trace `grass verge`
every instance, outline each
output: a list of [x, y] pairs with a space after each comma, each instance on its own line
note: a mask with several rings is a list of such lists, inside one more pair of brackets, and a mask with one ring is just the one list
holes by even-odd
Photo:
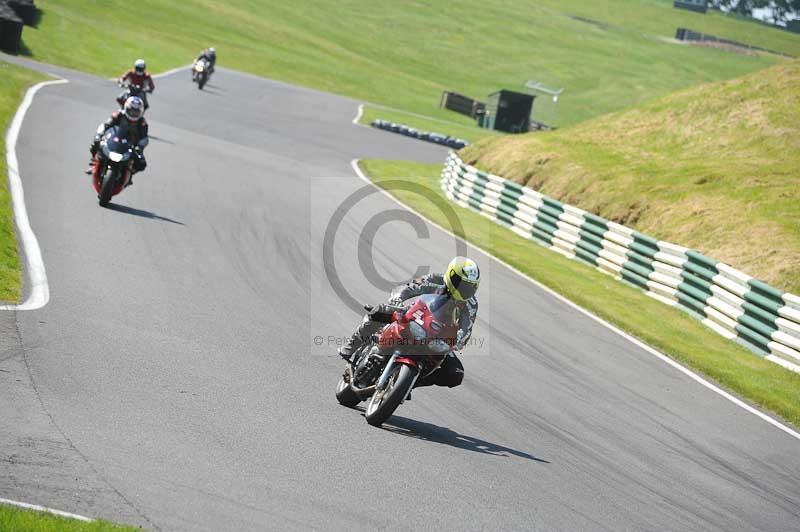
[[137, 57], [144, 57], [155, 71], [187, 64], [205, 45], [218, 48], [220, 65], [438, 118], [457, 121], [452, 112], [438, 109], [442, 90], [452, 90], [481, 99], [501, 88], [521, 90], [528, 78], [566, 89], [558, 109], [559, 126], [569, 125], [701, 82], [737, 77], [781, 61], [775, 56], [747, 56], [711, 49], [671, 44], [659, 38], [674, 36], [678, 26], [800, 55], [800, 35], [711, 13], [703, 15], [677, 9], [664, 0], [513, 0], [487, 3], [483, 0], [463, 0], [456, 6], [448, 2], [398, 2], [394, 0], [298, 0], [290, 3], [271, 0], [140, 0], [132, 11], [125, 0], [38, 0], [43, 15], [36, 28], [26, 27], [22, 37], [26, 52], [34, 58], [106, 76], [119, 75]]
[[540, 192], [656, 237], [698, 250], [784, 290], [800, 294], [800, 102], [800, 59], [733, 80], [698, 86], [661, 98], [624, 112], [609, 114], [562, 131], [485, 139], [464, 149], [462, 159], [485, 170], [529, 186]]
[[[571, 300], [577, 304], [687, 366], [696, 370], [752, 403], [777, 414], [795, 425], [800, 427], [800, 376], [755, 355], [736, 344], [721, 337], [685, 313], [647, 297], [644, 293], [582, 263], [570, 260], [514, 233], [473, 212], [456, 206], [465, 231], [464, 238]], [[434, 190], [447, 201], [439, 186], [441, 166], [401, 161], [362, 161], [362, 168], [379, 187], [384, 180], [403, 179]], [[445, 227], [449, 226], [444, 216], [434, 204], [414, 193], [392, 190], [393, 195], [431, 220]]]
[[359, 123], [368, 125], [376, 118], [410, 126], [422, 131], [434, 132], [466, 140], [471, 143], [483, 138], [497, 136], [498, 132], [469, 125], [441, 119], [436, 119], [420, 115], [397, 110], [365, 105], [363, 113]]
[[114, 524], [109, 522], [100, 520], [91, 522], [86, 522], [62, 517], [43, 512], [28, 510], [0, 504], [0, 529], [4, 532], [131, 532], [141, 530], [134, 527]]
[[18, 302], [20, 294], [22, 282], [12, 206], [8, 185], [6, 161], [5, 133], [28, 87], [46, 78], [35, 72], [8, 64], [0, 60], [0, 133], [0, 186], [0, 301]]

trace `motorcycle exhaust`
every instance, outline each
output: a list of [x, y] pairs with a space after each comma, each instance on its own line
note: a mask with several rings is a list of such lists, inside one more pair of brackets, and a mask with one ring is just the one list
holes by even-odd
[[348, 365], [349, 384], [352, 391], [360, 394], [373, 392], [377, 389], [382, 389], [388, 380], [397, 355], [395, 353], [387, 363], [383, 371], [376, 384], [368, 386], [363, 388], [359, 388], [354, 385], [354, 375], [352, 365]]
[[376, 385], [373, 385], [362, 388], [355, 386], [354, 381], [354, 374], [352, 366], [348, 364], [347, 368], [349, 380], [349, 385], [352, 391], [358, 394], [372, 393], [376, 389]]

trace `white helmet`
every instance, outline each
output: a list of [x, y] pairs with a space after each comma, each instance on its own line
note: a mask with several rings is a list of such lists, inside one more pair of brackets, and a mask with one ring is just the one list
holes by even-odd
[[143, 117], [144, 111], [144, 106], [143, 102], [140, 97], [134, 96], [130, 96], [126, 101], [123, 108], [124, 115], [131, 121], [137, 121]]
[[134, 64], [134, 68], [137, 73], [144, 73], [144, 72], [146, 68], [146, 64], [144, 60], [142, 59], [137, 59]]

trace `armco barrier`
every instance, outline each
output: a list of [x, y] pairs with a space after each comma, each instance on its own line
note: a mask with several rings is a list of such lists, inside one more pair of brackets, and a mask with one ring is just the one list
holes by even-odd
[[800, 297], [782, 292], [727, 265], [684, 247], [658, 240], [570, 205], [566, 205], [528, 188], [464, 164], [456, 154], [451, 152], [442, 171], [442, 187], [448, 198], [507, 227], [523, 237], [535, 240], [570, 258], [578, 259], [644, 290], [653, 297], [667, 304], [683, 308], [721, 335], [739, 342], [757, 354], [796, 372], [800, 372]]

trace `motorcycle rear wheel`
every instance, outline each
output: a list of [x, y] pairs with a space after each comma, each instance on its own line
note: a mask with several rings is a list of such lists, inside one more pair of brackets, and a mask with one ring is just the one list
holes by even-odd
[[367, 406], [365, 414], [365, 418], [370, 425], [377, 426], [381, 426], [385, 421], [389, 419], [396, 409], [403, 401], [410, 391], [416, 377], [418, 370], [405, 364], [398, 364], [392, 371], [388, 381], [384, 390], [375, 392]]
[[342, 375], [337, 386], [336, 393], [336, 398], [341, 405], [352, 408], [359, 404], [362, 400], [357, 393], [352, 390], [349, 382], [344, 375]]

